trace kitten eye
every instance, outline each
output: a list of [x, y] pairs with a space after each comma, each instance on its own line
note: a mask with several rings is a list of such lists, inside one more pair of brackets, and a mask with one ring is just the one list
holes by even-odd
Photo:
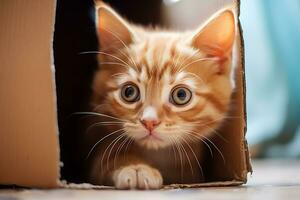
[[175, 105], [184, 105], [188, 103], [191, 99], [192, 95], [192, 93], [188, 88], [184, 87], [178, 87], [174, 89], [173, 89], [171, 93], [171, 99], [170, 97], [171, 103], [173, 103]]
[[125, 101], [129, 103], [132, 103], [138, 101], [140, 98], [140, 93], [139, 89], [135, 84], [131, 83], [127, 84], [126, 84], [122, 87], [121, 92], [121, 98]]

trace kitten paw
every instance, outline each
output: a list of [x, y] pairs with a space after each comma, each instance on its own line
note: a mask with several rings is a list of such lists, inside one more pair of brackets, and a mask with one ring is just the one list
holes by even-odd
[[113, 180], [116, 188], [121, 189], [158, 189], [162, 187], [163, 180], [161, 175], [159, 171], [147, 165], [141, 164], [137, 165], [131, 165], [123, 167], [122, 167], [114, 172], [113, 176]]

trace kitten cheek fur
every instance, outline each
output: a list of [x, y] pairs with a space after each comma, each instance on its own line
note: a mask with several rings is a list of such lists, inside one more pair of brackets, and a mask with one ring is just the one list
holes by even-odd
[[[159, 189], [163, 184], [180, 183], [195, 183], [203, 181], [204, 177], [202, 169], [203, 139], [211, 137], [224, 119], [230, 103], [231, 94], [233, 89], [231, 77], [232, 70], [232, 50], [235, 37], [235, 18], [233, 12], [229, 9], [218, 12], [202, 26], [198, 30], [189, 32], [168, 32], [157, 30], [146, 29], [130, 24], [122, 18], [108, 6], [101, 4], [97, 9], [97, 26], [100, 48], [98, 59], [101, 66], [95, 75], [93, 85], [93, 96], [90, 103], [96, 106], [95, 111], [110, 117], [101, 117], [101, 122], [108, 125], [97, 128], [97, 138], [90, 146], [94, 145], [97, 141], [101, 141], [97, 146], [89, 159], [87, 172], [89, 181], [95, 184], [104, 184], [113, 185], [121, 189]], [[120, 79], [124, 81], [135, 83], [139, 88], [141, 97], [139, 101], [131, 105], [121, 102], [120, 95], [116, 95], [121, 89]], [[179, 85], [183, 85], [191, 90], [193, 97], [189, 103], [181, 108], [171, 103], [169, 99], [172, 88]], [[141, 122], [144, 110], [150, 106], [155, 114], [151, 119], [159, 122], [153, 131], [153, 136], [149, 137], [150, 133]], [[169, 152], [173, 152], [174, 156], [169, 156]]]

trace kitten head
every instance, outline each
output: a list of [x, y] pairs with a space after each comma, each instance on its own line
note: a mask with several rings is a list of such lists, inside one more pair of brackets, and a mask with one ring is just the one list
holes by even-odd
[[[99, 57], [100, 68], [95, 77], [93, 85], [94, 96], [92, 102], [99, 112], [122, 119], [121, 124], [125, 134], [133, 139], [140, 145], [153, 149], [162, 148], [180, 142], [184, 143], [197, 140], [210, 135], [220, 124], [228, 109], [233, 88], [231, 77], [232, 71], [232, 50], [236, 32], [235, 17], [231, 10], [220, 11], [197, 30], [188, 32], [166, 32], [158, 30], [151, 30], [138, 27], [128, 23], [111, 9], [105, 6], [97, 8], [97, 28], [100, 46]], [[108, 117], [106, 121], [112, 121]]]

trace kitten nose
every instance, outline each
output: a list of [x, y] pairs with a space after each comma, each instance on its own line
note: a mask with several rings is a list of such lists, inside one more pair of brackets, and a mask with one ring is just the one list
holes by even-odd
[[152, 106], [147, 106], [144, 110], [140, 119], [140, 121], [144, 126], [146, 128], [150, 131], [150, 135], [154, 128], [160, 124], [157, 113], [156, 109]]
[[160, 124], [160, 122], [156, 120], [140, 120], [141, 122], [144, 126], [146, 128], [151, 132], [152, 130]]

